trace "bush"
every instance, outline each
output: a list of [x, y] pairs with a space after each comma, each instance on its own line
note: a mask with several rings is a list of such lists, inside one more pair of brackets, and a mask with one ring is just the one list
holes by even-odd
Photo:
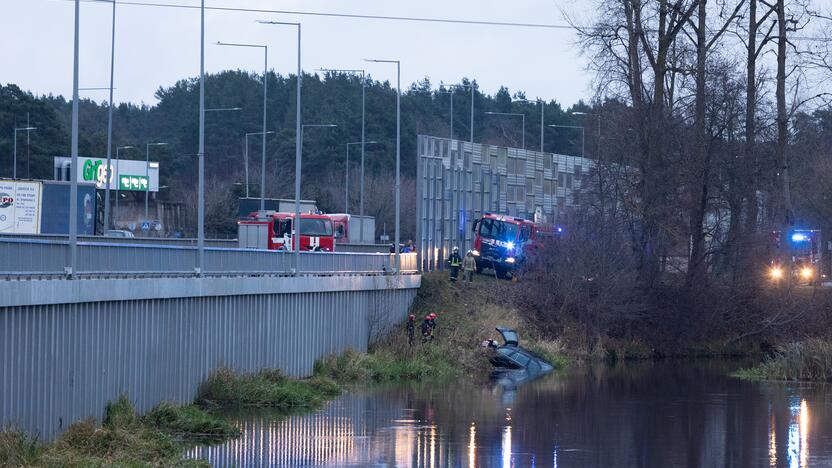
[[792, 380], [826, 382], [832, 382], [832, 342], [821, 339], [811, 339], [804, 341], [785, 345], [778, 348], [774, 356], [766, 360], [758, 366], [750, 369], [743, 369], [733, 374], [734, 376], [750, 380]]
[[228, 369], [217, 369], [200, 387], [197, 401], [202, 404], [213, 405], [238, 406], [267, 406], [287, 409], [297, 407], [316, 407], [327, 399], [340, 394], [340, 387], [330, 380], [319, 377], [306, 380], [287, 379], [279, 370], [265, 370], [251, 374], [237, 374]]

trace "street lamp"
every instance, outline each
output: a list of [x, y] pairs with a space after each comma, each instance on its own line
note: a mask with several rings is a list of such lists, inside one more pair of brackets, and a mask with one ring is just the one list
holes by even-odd
[[13, 169], [13, 179], [17, 179], [16, 173], [17, 165], [17, 136], [18, 132], [22, 131], [26, 131], [37, 130], [37, 127], [26, 126], [28, 127], [14, 128], [14, 146]]
[[106, 181], [104, 219], [105, 230], [110, 228], [110, 220], [109, 216], [110, 206], [110, 196], [112, 173], [112, 164], [111, 160], [112, 152], [113, 122], [113, 114], [114, 68], [115, 47], [116, 27], [116, 1], [112, 0], [112, 15], [111, 38], [111, 50], [110, 79], [108, 109], [107, 153]]
[[169, 144], [160, 142], [158, 143], [148, 143], [146, 146], [146, 171], [145, 176], [147, 184], [145, 195], [145, 222], [148, 218], [148, 204], [150, 188], [149, 167], [149, 148], [152, 146], [166, 146]]
[[[262, 132], [245, 133], [245, 140], [244, 162], [245, 176], [245, 181], [246, 198], [249, 198], [249, 172], [248, 163], [249, 159], [248, 152], [248, 137], [254, 135], [263, 135], [274, 134], [276, 131], [268, 131]], [[261, 163], [262, 167], [261, 168], [261, 211], [265, 210], [265, 152]], [[264, 140], [266, 139], [264, 135]]]
[[525, 114], [519, 113], [512, 113], [490, 112], [485, 112], [486, 115], [507, 116], [522, 117], [522, 148], [525, 149]]
[[395, 257], [396, 263], [395, 272], [399, 273], [401, 268], [400, 247], [400, 169], [401, 143], [401, 109], [400, 105], [401, 97], [401, 65], [399, 60], [392, 60], [365, 59], [365, 61], [379, 63], [396, 64], [397, 74], [397, 97], [396, 101], [397, 113], [396, 159], [395, 203], [396, 201], [395, 222]]
[[[119, 217], [119, 209], [120, 187], [120, 182], [117, 182], [116, 193], [116, 203], [114, 217], [114, 225], [118, 225], [117, 224]], [[134, 146], [121, 146], [116, 148], [116, 174], [119, 174], [120, 159], [119, 154], [121, 149], [134, 149]], [[109, 178], [112, 178], [113, 175], [108, 168], [108, 185], [109, 183]], [[107, 209], [105, 206], [105, 210]], [[105, 215], [106, 218], [106, 212]]]
[[[362, 179], [361, 184], [362, 191], [363, 189], [364, 164], [363, 150], [366, 144], [374, 144], [379, 143], [376, 141], [363, 141], [359, 142], [354, 142], [346, 143], [346, 173], [345, 177], [346, 181], [345, 188], [345, 213], [349, 214], [349, 146], [358, 144], [362, 145], [362, 153], [361, 176]], [[363, 232], [359, 232], [359, 237], [363, 240]], [[364, 219], [359, 219], [362, 224]]]
[[598, 143], [596, 159], [600, 164], [601, 158], [601, 112], [591, 113], [578, 111], [569, 112], [571, 115], [584, 116], [588, 117], [594, 115], [597, 117], [597, 135]]
[[[332, 69], [320, 68], [319, 71], [334, 73], [361, 73], [362, 91], [362, 111], [361, 134], [361, 142], [365, 143], [366, 101], [366, 71], [363, 69]], [[361, 168], [359, 212], [359, 236], [363, 241], [364, 235], [364, 186], [365, 178], [364, 174], [365, 148], [365, 144], [361, 145]]]
[[296, 156], [295, 179], [295, 210], [297, 226], [294, 244], [295, 250], [295, 274], [298, 274], [300, 269], [300, 231], [299, 227], [300, 215], [300, 185], [302, 144], [301, 103], [301, 90], [302, 76], [301, 59], [302, 55], [301, 42], [301, 23], [266, 21], [259, 21], [260, 24], [291, 26], [297, 27], [297, 48], [296, 105]]
[[[262, 133], [264, 136], [262, 140], [261, 178], [261, 198], [260, 211], [265, 210], [265, 198], [264, 194], [266, 179], [266, 144], [267, 139], [264, 134], [267, 134], [267, 110], [268, 80], [268, 46], [264, 45], [248, 44], [226, 43], [218, 42], [217, 45], [223, 46], [253, 48], [261, 48], [264, 50], [263, 95], [263, 112]], [[248, 197], [248, 176], [246, 173], [246, 188]], [[246, 154], [248, 150], [248, 144], [246, 139]], [[248, 159], [246, 155], [246, 168]]]
[[[541, 99], [537, 99], [535, 102], [540, 105], [541, 114], [540, 127], [540, 150], [541, 154], [544, 150], [544, 146], [545, 114], [545, 102]], [[512, 102], [519, 102], [530, 103], [534, 102], [526, 99], [519, 99]]]
[[548, 127], [557, 128], [575, 129], [579, 129], [581, 132], [582, 145], [581, 148], [581, 158], [585, 158], [585, 128], [581, 126], [559, 125], [550, 124]]
[[[468, 85], [462, 84], [445, 85], [444, 83], [440, 82], [440, 86], [447, 86], [448, 91], [437, 91], [441, 93], [450, 93], [451, 97], [451, 116], [453, 116], [453, 94], [455, 89], [470, 89], [471, 93], [470, 123], [470, 143], [474, 144], [474, 102], [475, 88], [472, 83]], [[451, 121], [451, 135], [453, 135], [453, 121]]]
[[[296, 174], [296, 205], [295, 218], [293, 224], [295, 233], [294, 237], [296, 260], [297, 264], [296, 269], [296, 273], [299, 273], [300, 263], [299, 263], [301, 232], [301, 228], [300, 195], [301, 159], [297, 161]], [[303, 137], [306, 128], [334, 128], [338, 126], [334, 124], [304, 124], [301, 126], [300, 139], [299, 137], [301, 156], [302, 154]]]

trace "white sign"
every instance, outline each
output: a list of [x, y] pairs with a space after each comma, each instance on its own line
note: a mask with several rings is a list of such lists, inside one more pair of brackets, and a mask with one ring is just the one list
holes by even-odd
[[40, 218], [42, 186], [40, 182], [21, 182], [6, 180], [0, 180], [0, 233], [11, 234], [40, 234]]
[[[111, 159], [110, 171], [107, 171], [107, 158], [100, 158], [78, 157], [78, 167], [75, 172], [77, 182], [95, 182], [98, 189], [106, 189], [108, 173], [109, 173], [111, 190], [140, 191], [146, 191], [157, 192], [159, 185], [159, 163], [136, 160], [123, 160]], [[56, 171], [56, 180], [68, 180], [64, 173], [64, 168], [70, 166], [71, 158], [63, 157], [56, 157], [54, 163]]]

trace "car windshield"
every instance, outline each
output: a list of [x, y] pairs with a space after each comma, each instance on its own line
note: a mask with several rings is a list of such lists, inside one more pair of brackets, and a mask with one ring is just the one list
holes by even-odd
[[516, 238], [518, 229], [518, 225], [515, 224], [488, 218], [484, 218], [481, 223], [480, 231], [480, 235], [485, 238], [494, 239], [504, 241], [514, 241]]
[[333, 236], [332, 224], [330, 220], [317, 218], [301, 218], [301, 235], [312, 236]]

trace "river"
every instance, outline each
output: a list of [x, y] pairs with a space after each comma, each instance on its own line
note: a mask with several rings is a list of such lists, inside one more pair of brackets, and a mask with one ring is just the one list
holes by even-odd
[[245, 432], [241, 438], [219, 445], [192, 449], [190, 456], [208, 459], [213, 466], [285, 466], [620, 467], [723, 466], [832, 467], [832, 389], [823, 385], [746, 382], [726, 376], [740, 364], [733, 361], [668, 360], [652, 363], [628, 363], [615, 366], [594, 365], [544, 377], [515, 387], [508, 385], [474, 386], [459, 382], [384, 387], [352, 391], [312, 413], [286, 416], [263, 410], [228, 413]]

